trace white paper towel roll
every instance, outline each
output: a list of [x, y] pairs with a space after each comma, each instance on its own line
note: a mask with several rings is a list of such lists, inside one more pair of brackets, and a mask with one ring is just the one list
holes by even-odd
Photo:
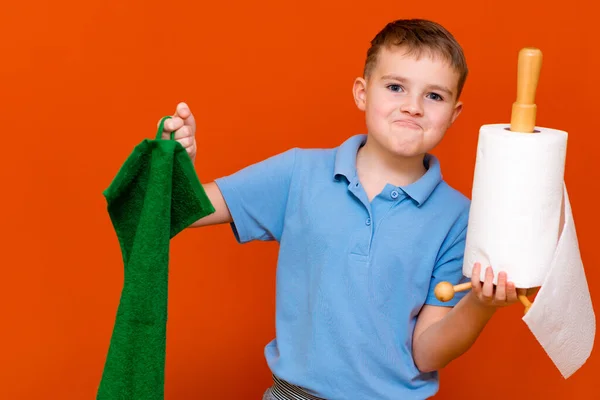
[[510, 132], [507, 124], [481, 126], [477, 151], [465, 255], [464, 272], [469, 277], [475, 261], [482, 263], [481, 280], [485, 279], [485, 267], [492, 265], [497, 283], [497, 271], [506, 271], [511, 280], [520, 288], [536, 287], [541, 285], [549, 269], [558, 238], [567, 138], [566, 132], [549, 129], [537, 129], [542, 131], [534, 134]]
[[475, 261], [482, 264], [481, 281], [485, 279], [485, 266], [493, 267], [496, 284], [499, 271], [506, 271], [509, 280], [515, 282], [517, 288], [541, 287], [532, 306], [523, 319], [564, 377], [568, 377], [584, 364], [592, 350], [595, 333], [595, 317], [579, 249], [575, 227], [564, 178], [567, 141], [567, 132], [536, 126], [536, 133], [511, 132], [509, 124], [493, 124], [481, 126], [478, 144], [463, 270], [464, 275], [470, 278]]

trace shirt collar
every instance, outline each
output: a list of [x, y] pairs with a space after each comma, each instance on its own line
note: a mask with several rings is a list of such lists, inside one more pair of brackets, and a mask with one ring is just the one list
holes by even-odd
[[[424, 164], [427, 169], [426, 173], [418, 180], [410, 184], [399, 188], [415, 201], [420, 206], [427, 200], [437, 186], [442, 180], [441, 170], [439, 161], [434, 155], [427, 153], [424, 157]], [[357, 176], [356, 167], [356, 158], [358, 150], [367, 141], [367, 134], [362, 134], [353, 136], [349, 138], [339, 146], [335, 155], [334, 174], [334, 179], [338, 179], [343, 176], [350, 181], [354, 180]]]
[[367, 135], [356, 135], [349, 138], [338, 147], [335, 157], [334, 178], [337, 179], [341, 176], [347, 177], [348, 181], [352, 181], [356, 176], [356, 158], [359, 148], [366, 143]]

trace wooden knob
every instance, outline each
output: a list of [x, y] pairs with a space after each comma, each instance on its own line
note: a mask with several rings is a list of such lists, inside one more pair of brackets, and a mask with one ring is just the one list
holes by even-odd
[[464, 283], [457, 285], [453, 285], [449, 282], [441, 282], [436, 285], [434, 292], [437, 299], [443, 302], [447, 302], [453, 298], [456, 292], [467, 290], [471, 288], [471, 283], [469, 282]]
[[455, 292], [453, 286], [450, 282], [441, 282], [436, 285], [434, 292], [437, 299], [443, 302], [446, 302], [450, 300], [454, 297]]
[[534, 132], [536, 121], [536, 115], [537, 107], [535, 103], [535, 97], [540, 75], [542, 60], [542, 53], [540, 49], [529, 47], [525, 47], [519, 52], [518, 61], [517, 86], [517, 100], [513, 103], [510, 130], [515, 132], [530, 133]]

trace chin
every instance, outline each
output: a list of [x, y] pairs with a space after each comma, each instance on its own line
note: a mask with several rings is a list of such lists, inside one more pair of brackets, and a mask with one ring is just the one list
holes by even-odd
[[399, 128], [393, 129], [376, 129], [372, 130], [370, 135], [378, 144], [379, 148], [397, 157], [408, 158], [420, 156], [425, 154], [427, 150], [424, 142], [423, 131], [421, 130]]
[[397, 157], [402, 158], [411, 158], [423, 156], [425, 153], [421, 151], [412, 149], [391, 149], [392, 154]]
[[408, 138], [398, 137], [394, 137], [388, 139], [386, 147], [388, 151], [399, 157], [413, 157], [421, 155], [424, 153], [420, 141], [405, 140]]

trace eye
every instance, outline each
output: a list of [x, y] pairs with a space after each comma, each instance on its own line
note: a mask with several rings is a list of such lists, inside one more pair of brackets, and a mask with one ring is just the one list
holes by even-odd
[[436, 101], [443, 101], [443, 99], [439, 94], [435, 93], [430, 93], [431, 98]]
[[396, 92], [400, 91], [401, 87], [400, 85], [396, 84], [389, 84], [391, 85], [387, 85], [387, 88], [394, 92]]

